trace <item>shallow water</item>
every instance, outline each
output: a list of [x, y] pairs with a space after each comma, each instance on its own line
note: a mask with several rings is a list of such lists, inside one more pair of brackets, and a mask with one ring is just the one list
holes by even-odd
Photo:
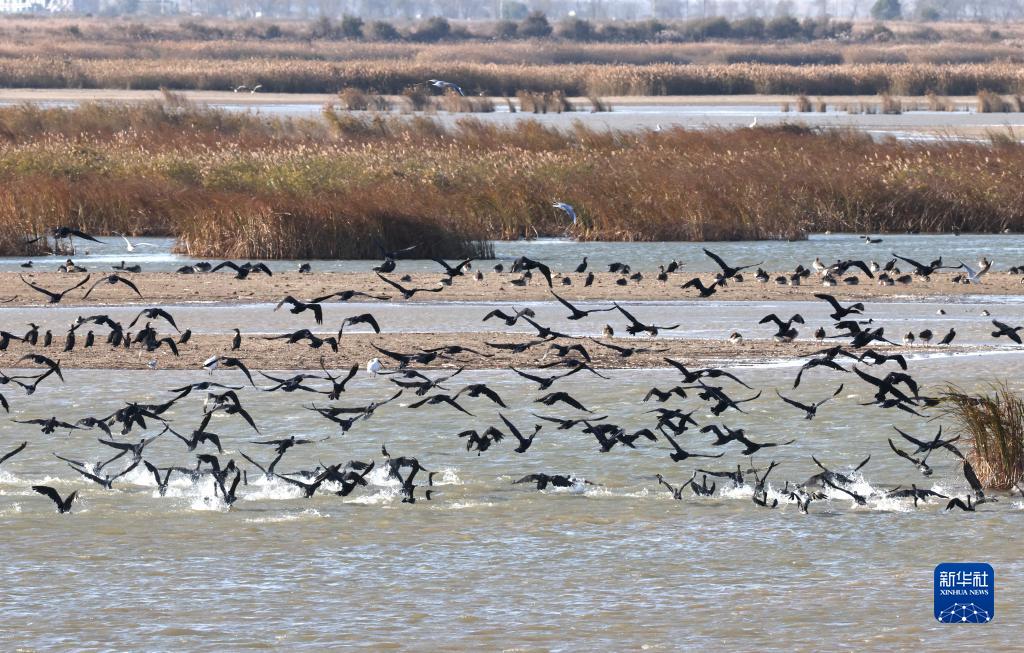
[[[111, 452], [85, 430], [44, 436], [31, 426], [0, 422], [2, 450], [26, 439], [30, 447], [0, 467], [0, 526], [5, 534], [0, 640], [8, 648], [136, 650], [313, 649], [348, 647], [477, 650], [518, 647], [551, 650], [665, 648], [730, 644], [739, 649], [1014, 649], [1022, 618], [1019, 548], [1014, 537], [1022, 517], [1020, 497], [982, 506], [977, 513], [943, 513], [940, 505], [881, 500], [859, 508], [843, 497], [814, 503], [806, 516], [787, 503], [772, 511], [753, 505], [748, 487], [710, 498], [673, 501], [653, 477], [658, 472], [677, 485], [699, 465], [692, 460], [673, 464], [662, 441], [601, 455], [592, 437], [546, 425], [524, 456], [504, 441], [478, 457], [454, 433], [496, 422], [496, 408], [483, 399], [465, 399], [472, 419], [444, 406], [410, 410], [405, 396], [344, 434], [301, 408], [310, 396], [259, 393], [248, 387], [239, 394], [266, 438], [292, 434], [327, 441], [292, 449], [280, 469], [312, 468], [318, 461], [379, 460], [382, 441], [396, 455], [414, 455], [437, 474], [434, 500], [403, 506], [393, 485], [375, 471], [369, 486], [344, 499], [327, 495], [303, 500], [278, 481], [268, 484], [252, 476], [230, 513], [206, 501], [211, 487], [174, 482], [167, 497], [157, 497], [152, 479], [136, 469], [110, 492], [81, 483], [50, 451], [93, 461]], [[787, 389], [795, 367], [775, 364], [731, 369], [752, 386], [765, 389], [762, 398], [716, 420], [694, 398], [670, 404], [697, 408], [696, 421], [743, 427], [755, 442], [796, 440], [795, 444], [762, 451], [752, 459], [760, 469], [777, 459], [770, 485], [803, 480], [816, 471], [810, 455], [841, 471], [870, 454], [856, 491], [910, 483], [963, 496], [966, 486], [951, 456], [934, 454], [935, 475], [928, 480], [887, 450], [893, 424], [922, 437], [937, 426], [905, 414], [858, 405], [870, 392], [849, 377], [818, 371], [797, 392]], [[67, 386], [46, 383], [31, 397], [6, 391], [19, 418], [55, 415], [72, 418], [111, 412], [124, 400], [157, 401], [172, 396], [161, 390], [201, 378], [197, 373], [67, 370]], [[931, 614], [931, 571], [940, 561], [990, 561], [998, 575], [995, 624], [968, 628], [935, 624]], [[673, 371], [610, 371], [611, 382], [577, 375], [555, 385], [631, 430], [653, 424], [641, 397], [651, 385], [670, 386], [679, 378]], [[915, 362], [912, 370], [930, 393], [949, 380], [977, 389], [996, 365], [1013, 379], [1024, 369], [1024, 356], [1002, 354]], [[503, 413], [523, 429], [536, 422], [529, 412], [570, 417], [576, 411], [531, 403], [541, 392], [506, 371], [465, 371], [449, 387], [486, 380], [512, 407]], [[217, 414], [210, 428], [221, 435], [229, 458], [241, 451], [265, 462], [272, 454], [239, 418]], [[584, 491], [536, 491], [511, 480], [536, 471], [575, 474], [599, 484]], [[825, 398], [842, 380], [846, 390], [810, 423], [777, 400], [772, 388], [804, 400]], [[360, 374], [337, 405], [354, 406], [392, 394], [390, 382]], [[36, 481], [83, 493], [71, 516], [58, 516], [48, 500], [27, 490]], [[182, 444], [168, 434], [149, 446], [145, 457], [159, 465], [192, 463]], [[202, 393], [195, 393], [166, 413], [181, 429], [193, 429], [201, 416]], [[711, 470], [751, 463], [729, 444], [723, 459], [699, 462]], [[690, 432], [680, 442], [690, 452], [713, 453], [707, 436]], [[238, 372], [217, 371], [215, 381], [245, 381]]]
[[[612, 112], [592, 113], [588, 109], [560, 114], [509, 113], [507, 108], [498, 106], [494, 113], [454, 114], [440, 112], [431, 116], [443, 124], [452, 124], [467, 117], [487, 123], [506, 125], [525, 120], [535, 120], [543, 124], [565, 129], [580, 121], [591, 128], [625, 131], [646, 131], [675, 128], [696, 129], [736, 129], [749, 127], [756, 120], [759, 127], [788, 124], [831, 129], [850, 129], [863, 132], [875, 139], [894, 138], [898, 140], [919, 142], [967, 140], [987, 143], [986, 130], [1006, 134], [1024, 127], [1024, 121], [1012, 114], [977, 113], [973, 111], [940, 112], [924, 111], [909, 111], [895, 115], [850, 113], [833, 109], [825, 112], [801, 113], [782, 111], [781, 105], [680, 105], [615, 105]], [[308, 116], [321, 114], [322, 105], [268, 105], [256, 109], [234, 105], [222, 105], [226, 109], [240, 111], [254, 111], [268, 115]]]
[[[926, 478], [887, 449], [893, 424], [917, 436], [931, 435], [938, 425], [892, 410], [857, 405], [870, 399], [870, 389], [848, 376], [815, 369], [795, 392], [790, 387], [798, 361], [776, 361], [731, 369], [763, 395], [717, 420], [694, 398], [666, 405], [694, 408], [696, 421], [744, 428], [756, 442], [797, 442], [743, 457], [735, 445], [714, 449], [708, 436], [690, 431], [679, 442], [692, 453], [726, 453], [722, 459], [671, 462], [664, 441], [600, 454], [593, 437], [547, 423], [526, 455], [515, 454], [508, 440], [477, 457], [455, 433], [498, 423], [497, 408], [483, 399], [460, 399], [473, 418], [441, 405], [410, 410], [411, 392], [344, 434], [302, 406], [325, 405], [324, 396], [238, 391], [262, 432], [255, 434], [237, 417], [216, 415], [209, 428], [222, 436], [227, 457], [242, 461], [239, 450], [267, 463], [273, 452], [249, 440], [295, 435], [325, 442], [293, 448], [280, 465], [286, 471], [353, 459], [381, 461], [382, 442], [396, 455], [416, 456], [437, 475], [434, 500], [402, 505], [396, 485], [375, 470], [367, 487], [346, 498], [322, 495], [306, 500], [280, 481], [266, 482], [253, 473], [231, 512], [213, 498], [212, 484], [176, 480], [161, 498], [150, 476], [136, 468], [109, 493], [80, 479], [50, 452], [90, 461], [113, 455], [86, 430], [42, 435], [35, 426], [0, 421], [0, 454], [27, 440], [27, 450], [0, 466], [0, 519], [6, 555], [0, 578], [7, 600], [0, 605], [0, 644], [44, 649], [175, 650], [372, 648], [465, 650], [674, 649], [692, 646], [777, 649], [1013, 649], [1022, 618], [1018, 532], [1024, 507], [1020, 496], [981, 506], [977, 513], [943, 513], [944, 500], [920, 505], [878, 498], [859, 508], [839, 493], [802, 515], [781, 496], [777, 511], [754, 506], [748, 486], [675, 502], [654, 478], [659, 472], [677, 486], [701, 465], [716, 471], [779, 460], [770, 486], [802, 481], [816, 471], [810, 455], [841, 471], [872, 455], [854, 489], [863, 492], [913, 483], [950, 495], [967, 493], [959, 467], [949, 455], [933, 455], [934, 476]], [[884, 245], [866, 246], [854, 236], [836, 234], [794, 243], [716, 243], [711, 247], [729, 259], [779, 269], [852, 255], [882, 260], [890, 250], [916, 258], [990, 256], [1001, 270], [1024, 259], [1021, 236], [886, 236]], [[0, 385], [17, 419], [109, 415], [126, 401], [159, 402], [173, 395], [163, 390], [210, 377], [200, 372], [66, 370], [66, 386], [47, 382], [32, 397]], [[958, 329], [957, 343], [992, 345], [984, 308], [1014, 324], [1021, 322], [1019, 297], [870, 301], [865, 313], [894, 337], [908, 331]], [[524, 253], [567, 271], [586, 253], [595, 267], [622, 259], [645, 271], [676, 257], [693, 270], [711, 270], [699, 244], [529, 241], [495, 244], [503, 261]], [[999, 576], [995, 624], [968, 629], [936, 624], [931, 615], [932, 569], [945, 561], [989, 561]], [[755, 322], [780, 306], [768, 302], [628, 302], [639, 319], [682, 326], [663, 335], [722, 339], [736, 328], [749, 338], [769, 338], [772, 330]], [[554, 385], [630, 430], [653, 426], [652, 404], [640, 401], [651, 386], [672, 387], [679, 375], [667, 370], [606, 371], [607, 381], [581, 373]], [[495, 303], [326, 304], [325, 330], [347, 315], [374, 312], [385, 332], [509, 330], [480, 320]], [[951, 382], [980, 391], [993, 375], [1017, 380], [1024, 369], [1024, 352], [1008, 351], [951, 356], [913, 355], [910, 369], [932, 394]], [[220, 334], [241, 323], [248, 334], [313, 327], [312, 320], [260, 305], [169, 305], [182, 328]], [[490, 383], [511, 407], [503, 413], [524, 430], [539, 422], [531, 413], [576, 418], [574, 409], [535, 404], [543, 393], [508, 371], [465, 371], [446, 385], [454, 391], [471, 382]], [[122, 321], [140, 306], [1, 308], [2, 327], [18, 333], [29, 320], [59, 332], [79, 314], [105, 312]], [[556, 303], [533, 302], [541, 322], [575, 335], [595, 334], [607, 320], [621, 331], [624, 321], [613, 312], [571, 323]], [[392, 383], [359, 374], [336, 406], [358, 406], [393, 395]], [[540, 492], [512, 480], [537, 471], [575, 474], [600, 485]], [[194, 465], [182, 443], [167, 433], [147, 448], [146, 458], [158, 465]], [[58, 516], [48, 500], [28, 490], [35, 482], [82, 494], [71, 516]], [[197, 392], [167, 412], [177, 431], [190, 432], [202, 418], [202, 393]], [[158, 245], [135, 255], [146, 270], [173, 269], [189, 260], [169, 254], [170, 241], [145, 239]], [[845, 389], [810, 422], [778, 400], [773, 390], [806, 402], [825, 399], [842, 382]], [[790, 302], [783, 310], [805, 316], [804, 337], [827, 320], [824, 303]], [[95, 269], [120, 260], [123, 243], [109, 241], [76, 260]], [[316, 270], [367, 270], [372, 263], [314, 262]], [[400, 261], [403, 272], [437, 269], [430, 261]], [[243, 385], [241, 373], [218, 370], [213, 380]], [[743, 399], [755, 393], [729, 384], [730, 394]], [[293, 270], [297, 263], [277, 261], [273, 270]], [[20, 269], [8, 258], [0, 269]]]
[[[675, 259], [683, 264], [682, 273], [718, 271], [717, 265], [702, 252], [706, 248], [720, 255], [732, 265], [758, 264], [772, 272], [794, 269], [798, 263], [808, 267], [816, 256], [827, 263], [850, 258], [883, 262], [890, 260], [892, 252], [924, 262], [942, 256], [947, 264], [956, 265], [959, 258], [973, 267], [983, 254], [994, 262], [993, 270], [1006, 271], [1009, 267], [1024, 265], [1024, 235], [1013, 234], [915, 235], [885, 235], [879, 244], [866, 244], [858, 234], [816, 234], [803, 241], [661, 242], [580, 242], [568, 238], [493, 242], [496, 260], [479, 260], [475, 265], [487, 273], [498, 261], [506, 265], [523, 255], [545, 262], [555, 271], [573, 271], [586, 255], [591, 270], [603, 271], [613, 262], [627, 263], [635, 270], [649, 272]], [[172, 271], [200, 260], [171, 253], [174, 240], [166, 238], [132, 238], [132, 243], [145, 242], [154, 247], [137, 246], [136, 252], [127, 252], [123, 241], [116, 237], [101, 237], [102, 243], [79, 243], [79, 251], [74, 258], [77, 263], [91, 269], [104, 270], [123, 261], [129, 265], [138, 264], [146, 271]], [[31, 258], [0, 257], [0, 271], [25, 271], [20, 265], [31, 259], [37, 270], [53, 271], [66, 259], [64, 255]], [[312, 261], [314, 272], [368, 272], [378, 262], [345, 260]], [[420, 259], [400, 259], [397, 272], [441, 271], [436, 262]], [[275, 272], [296, 270], [302, 261], [280, 260], [266, 263]]]
[[[691, 129], [725, 128], [731, 129], [748, 127], [756, 118], [758, 126], [797, 124], [815, 127], [853, 129], [865, 132], [876, 138], [893, 138], [910, 141], [955, 140], [988, 140], [976, 135], [989, 129], [1005, 133], [1007, 129], [1019, 129], [1024, 126], [1018, 114], [980, 113], [970, 110], [948, 112], [908, 111], [894, 115], [885, 114], [851, 113], [832, 106], [828, 111], [803, 113], [783, 111], [781, 104], [742, 105], [732, 104], [710, 105], [613, 105], [612, 112], [592, 113], [589, 106], [580, 105], [576, 112], [538, 114], [518, 112], [511, 114], [506, 106], [498, 101], [494, 112], [467, 114], [439, 112], [426, 115], [447, 125], [467, 117], [487, 123], [508, 124], [523, 120], [534, 120], [546, 125], [568, 129], [578, 120], [592, 127], [627, 131], [665, 129], [680, 127]], [[323, 103], [215, 103], [207, 103], [211, 108], [277, 117], [316, 117], [322, 113]], [[74, 101], [48, 101], [36, 103], [45, 107], [71, 108], [79, 104]], [[1, 101], [0, 106], [21, 104]], [[395, 114], [400, 117], [413, 114]]]

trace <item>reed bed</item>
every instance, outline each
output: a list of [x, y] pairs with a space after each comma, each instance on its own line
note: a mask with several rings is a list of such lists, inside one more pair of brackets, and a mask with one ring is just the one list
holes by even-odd
[[1003, 97], [996, 93], [986, 90], [978, 92], [977, 98], [976, 111], [979, 113], [1013, 113], [1024, 111], [1024, 99], [1019, 95], [1013, 95], [1009, 97]]
[[[465, 116], [449, 128], [424, 115], [362, 114], [328, 108], [320, 119], [278, 120], [197, 108], [170, 94], [165, 101], [131, 106], [84, 105], [78, 109], [0, 108], [0, 246], [2, 254], [24, 254], [23, 237], [59, 223], [97, 231], [175, 235], [181, 249], [194, 255], [296, 258], [377, 256], [374, 237], [395, 245], [420, 241], [419, 254], [451, 257], [481, 253], [483, 240], [565, 234], [582, 239], [637, 240], [722, 240], [802, 237], [823, 230], [868, 232], [1024, 229], [1024, 190], [1017, 173], [1024, 165], [1024, 147], [1013, 141], [996, 147], [956, 142], [919, 144], [874, 141], [867, 136], [840, 131], [818, 132], [798, 127], [695, 131], [672, 129], [642, 134], [590, 129], [580, 122], [564, 132], [529, 120], [502, 127]], [[574, 227], [550, 204], [555, 200], [573, 203], [581, 219]]]
[[1001, 62], [977, 64], [853, 64], [798, 66], [759, 64], [698, 65], [694, 64], [609, 65], [579, 64], [539, 65], [448, 62], [427, 63], [383, 60], [338, 62], [278, 59], [221, 60], [211, 59], [59, 59], [33, 56], [0, 58], [0, 86], [26, 88], [80, 88], [228, 90], [236, 86], [261, 84], [264, 92], [309, 93], [335, 93], [350, 87], [369, 93], [399, 94], [434, 77], [455, 81], [470, 95], [513, 96], [519, 91], [539, 93], [560, 92], [570, 96], [774, 94], [922, 96], [931, 93], [942, 95], [974, 95], [983, 90], [1001, 94], [1024, 94], [1024, 66]]
[[351, 87], [347, 87], [338, 92], [338, 104], [339, 108], [347, 110], [366, 111], [388, 111], [392, 109], [392, 103], [387, 98], [377, 94], [366, 93], [360, 89]]
[[590, 105], [592, 113], [610, 112], [613, 111], [613, 107], [609, 101], [593, 94], [592, 94], [587, 98]]
[[955, 104], [946, 97], [942, 97], [934, 93], [928, 93], [926, 96], [926, 107], [928, 111], [943, 112], [949, 112], [957, 110]]
[[894, 97], [888, 94], [883, 94], [880, 99], [880, 105], [881, 113], [888, 115], [898, 115], [903, 113], [903, 103], [898, 97]]
[[441, 109], [450, 113], [490, 113], [496, 111], [496, 107], [492, 99], [488, 97], [481, 97], [463, 96], [453, 92], [449, 92], [436, 100], [437, 104]]
[[949, 388], [944, 397], [946, 404], [945, 415], [953, 420], [968, 446], [967, 459], [984, 487], [1001, 491], [1011, 490], [1024, 481], [1024, 398], [1013, 392], [1007, 384], [1003, 382], [994, 384], [987, 395], [971, 396], [954, 387]]
[[0, 40], [0, 58], [44, 57], [53, 60], [99, 59], [232, 60], [263, 59], [340, 62], [351, 61], [398, 61], [434, 64], [456, 61], [467, 63], [515, 65], [624, 64], [632, 65], [671, 64], [732, 64], [753, 63], [795, 66], [857, 64], [946, 64], [1024, 63], [1024, 51], [1012, 44], [966, 44], [949, 41], [917, 46], [895, 45], [848, 45], [811, 43], [743, 44], [715, 42], [681, 44], [659, 43], [609, 44], [596, 43], [510, 42], [479, 41], [435, 44], [366, 42], [231, 40], [182, 42], [157, 40], [140, 41], [91, 41], [69, 40], [57, 37], [25, 41], [15, 38]]
[[544, 93], [520, 91], [515, 94], [519, 102], [519, 111], [527, 113], [543, 114], [548, 113], [558, 113], [574, 111], [574, 107], [562, 92]]

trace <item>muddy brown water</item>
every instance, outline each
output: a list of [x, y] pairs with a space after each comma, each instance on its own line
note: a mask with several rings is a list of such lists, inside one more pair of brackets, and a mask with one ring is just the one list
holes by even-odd
[[[743, 427], [756, 442], [797, 442], [743, 457], [736, 445], [712, 448], [709, 436], [691, 432], [679, 438], [685, 449], [701, 453], [725, 452], [723, 459], [673, 463], [664, 440], [601, 454], [592, 436], [546, 424], [527, 454], [516, 454], [507, 440], [478, 456], [455, 433], [498, 423], [497, 407], [482, 399], [464, 399], [472, 418], [445, 406], [407, 407], [415, 397], [403, 396], [345, 434], [305, 409], [310, 395], [239, 391], [261, 432], [255, 433], [237, 417], [216, 415], [210, 428], [221, 435], [227, 460], [245, 452], [265, 465], [272, 451], [249, 441], [290, 435], [323, 441], [293, 448], [280, 465], [286, 471], [353, 459], [381, 461], [382, 442], [395, 455], [415, 455], [436, 474], [433, 500], [404, 505], [394, 482], [375, 470], [368, 485], [343, 498], [323, 493], [306, 500], [283, 482], [261, 480], [253, 467], [230, 512], [213, 497], [212, 483], [175, 478], [166, 497], [158, 496], [152, 477], [137, 468], [106, 491], [76, 475], [51, 452], [91, 462], [113, 453], [89, 430], [40, 434], [37, 427], [0, 421], [3, 450], [28, 440], [27, 450], [0, 466], [0, 526], [4, 535], [0, 643], [41, 650], [205, 650], [346, 648], [464, 650], [675, 649], [697, 646], [799, 650], [846, 649], [1012, 649], [1021, 620], [1020, 497], [1005, 496], [973, 513], [944, 513], [942, 501], [923, 504], [877, 498], [860, 507], [839, 493], [802, 515], [776, 491], [787, 482], [800, 482], [816, 471], [810, 455], [842, 471], [871, 454], [853, 489], [863, 494], [909, 483], [964, 497], [967, 486], [953, 457], [934, 455], [935, 475], [928, 479], [887, 450], [893, 424], [923, 437], [939, 425], [900, 412], [857, 405], [870, 399], [868, 387], [831, 371], [816, 374], [792, 391], [792, 361], [730, 368], [763, 397], [716, 419], [694, 398], [668, 404], [695, 409], [697, 422]], [[4, 388], [16, 417], [107, 415], [128, 400], [155, 402], [172, 396], [167, 389], [209, 377], [192, 372], [67, 370], [67, 384], [44, 383], [32, 397]], [[940, 561], [989, 561], [998, 574], [996, 621], [971, 628], [936, 624], [931, 615], [932, 570]], [[630, 430], [652, 425], [651, 404], [640, 401], [649, 387], [674, 385], [679, 375], [667, 370], [623, 370], [607, 381], [570, 377], [555, 386]], [[654, 479], [660, 473], [677, 486], [699, 466], [716, 471], [772, 461], [781, 463], [769, 479], [781, 507], [771, 511], [752, 504], [750, 484], [735, 489], [720, 481], [715, 497], [674, 500]], [[914, 361], [912, 371], [930, 393], [952, 379], [968, 389], [980, 389], [995, 370], [1019, 380], [1024, 358], [1017, 353], [988, 353], [963, 357]], [[535, 404], [542, 392], [506, 371], [465, 371], [450, 387], [487, 381], [510, 405], [502, 412], [525, 431], [542, 415], [577, 416], [576, 410]], [[337, 405], [356, 406], [392, 395], [392, 383], [360, 373]], [[598, 485], [540, 492], [511, 481], [533, 472], [576, 474]], [[147, 448], [145, 457], [158, 465], [193, 464], [182, 443], [167, 433]], [[844, 381], [846, 389], [811, 422], [777, 400], [773, 389], [804, 400], [820, 400]], [[81, 493], [71, 515], [58, 516], [49, 500], [28, 490], [34, 482]], [[203, 393], [194, 393], [165, 416], [186, 433], [199, 424]], [[213, 380], [245, 385], [240, 373], [218, 370]], [[730, 391], [743, 399], [753, 393], [732, 384]]]

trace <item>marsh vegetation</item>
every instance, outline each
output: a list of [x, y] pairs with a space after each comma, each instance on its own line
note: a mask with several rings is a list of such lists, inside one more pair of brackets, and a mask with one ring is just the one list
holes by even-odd
[[[508, 127], [487, 124], [468, 116], [446, 126], [430, 117], [354, 112], [329, 107], [316, 119], [275, 119], [197, 107], [171, 93], [163, 101], [132, 105], [85, 104], [73, 109], [47, 109], [27, 105], [0, 109], [0, 215], [2, 250], [7, 255], [30, 253], [24, 237], [58, 224], [74, 224], [92, 233], [167, 235], [179, 238], [179, 248], [196, 256], [283, 258], [357, 258], [377, 256], [374, 238], [392, 243], [425, 242], [422, 254], [453, 257], [478, 253], [480, 240], [565, 235], [586, 240], [679, 240], [794, 239], [816, 231], [888, 232], [968, 230], [990, 232], [1023, 228], [1024, 191], [1017, 172], [1024, 166], [1024, 148], [1008, 139], [997, 145], [961, 142], [901, 143], [844, 131], [818, 131], [796, 126], [733, 130], [621, 132], [590, 128], [578, 121], [567, 132], [526, 119]], [[550, 204], [556, 200], [572, 203], [581, 219], [574, 227]]]

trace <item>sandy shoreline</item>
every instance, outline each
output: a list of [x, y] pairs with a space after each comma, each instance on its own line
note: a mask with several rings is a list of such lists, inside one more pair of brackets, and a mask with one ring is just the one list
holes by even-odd
[[[158, 369], [197, 369], [213, 353], [239, 357], [252, 369], [316, 369], [322, 356], [330, 369], [346, 368], [382, 356], [372, 345], [407, 354], [430, 348], [458, 345], [491, 355], [467, 354], [433, 359], [426, 367], [489, 369], [513, 366], [532, 367], [556, 360], [548, 342], [519, 353], [489, 348], [486, 343], [526, 343], [534, 337], [506, 332], [345, 334], [336, 353], [327, 346], [314, 350], [304, 343], [288, 344], [253, 335], [244, 335], [241, 350], [230, 352], [231, 335], [195, 334], [190, 342], [180, 347], [180, 358], [163, 348], [151, 353], [138, 348], [113, 350], [102, 342], [108, 330], [94, 327], [98, 343], [91, 349], [82, 348], [88, 327], [78, 333], [78, 348], [63, 353], [64, 335], [57, 333], [51, 348], [34, 348], [14, 340], [0, 355], [0, 369], [19, 367], [18, 359], [29, 351], [40, 351], [70, 368], [143, 369], [154, 359]], [[112, 305], [165, 306], [195, 302], [215, 302], [227, 305], [276, 302], [288, 294], [304, 300], [342, 290], [355, 290], [388, 297], [390, 302], [444, 302], [469, 301], [510, 303], [553, 300], [547, 285], [538, 273], [527, 286], [519, 287], [509, 283], [520, 276], [485, 272], [483, 281], [461, 276], [440, 293], [419, 293], [408, 301], [372, 273], [279, 273], [271, 277], [257, 274], [241, 281], [226, 273], [202, 274], [144, 273], [123, 275], [137, 284], [145, 299], [141, 299], [125, 286], [102, 283], [83, 301], [86, 289], [106, 273], [94, 273], [90, 283], [69, 293], [59, 304], [46, 304], [46, 298], [23, 283], [18, 273], [0, 273], [0, 300], [17, 297], [0, 309], [24, 306], [99, 308]], [[635, 368], [666, 367], [664, 356], [694, 363], [757, 361], [807, 356], [824, 347], [816, 341], [777, 343], [770, 340], [748, 340], [738, 346], [718, 340], [684, 339], [615, 338], [613, 344], [657, 350], [624, 357], [587, 339], [561, 339], [562, 344], [583, 343], [598, 368]], [[845, 301], [974, 294], [1016, 294], [1021, 290], [1020, 278], [1001, 274], [981, 285], [965, 286], [950, 283], [948, 274], [898, 287], [865, 285], [824, 288], [818, 282], [794, 287], [760, 283], [752, 279], [729, 285], [713, 296], [715, 300], [776, 301], [813, 300], [813, 293], [828, 292]], [[621, 275], [600, 272], [590, 288], [582, 286], [585, 275], [572, 273], [570, 286], [562, 286], [555, 276], [555, 291], [570, 301], [658, 301], [701, 300], [694, 290], [679, 288], [692, 275], [675, 273], [666, 283], [651, 277], [623, 286], [614, 283]], [[25, 279], [50, 290], [63, 290], [77, 284], [86, 275], [49, 272], [24, 274]], [[436, 288], [441, 275], [420, 273], [404, 286]], [[936, 348], [900, 348], [900, 351], [932, 351]], [[701, 275], [709, 283], [711, 275]]]
[[[240, 281], [227, 272], [187, 275], [154, 272], [122, 275], [135, 283], [143, 295], [141, 299], [126, 286], [101, 284], [84, 300], [85, 289], [110, 271], [97, 269], [88, 284], [67, 294], [58, 306], [94, 306], [114, 303], [156, 305], [198, 302], [239, 303], [277, 302], [289, 294], [303, 301], [343, 290], [353, 290], [389, 297], [391, 301], [473, 301], [498, 302], [553, 301], [551, 292], [539, 273], [523, 288], [510, 283], [520, 275], [484, 271], [484, 279], [478, 282], [471, 276], [457, 277], [451, 287], [445, 287], [441, 293], [422, 292], [407, 300], [372, 273], [276, 273], [272, 278], [258, 273]], [[931, 281], [915, 280], [907, 285], [881, 286], [864, 277], [860, 285], [825, 287], [815, 278], [796, 286], [760, 283], [748, 276], [743, 283], [732, 282], [711, 296], [711, 300], [744, 301], [815, 301], [815, 293], [829, 293], [844, 301], [885, 300], [1022, 294], [1022, 277], [1001, 273], [985, 277], [984, 283], [968, 285], [950, 283], [951, 273], [934, 274]], [[644, 277], [640, 282], [631, 281], [625, 286], [617, 285], [619, 274], [597, 273], [592, 287], [584, 287], [585, 274], [554, 275], [554, 291], [569, 301], [606, 300], [633, 301], [659, 301], [702, 300], [694, 289], [681, 289], [682, 285], [695, 275], [684, 273], [671, 274], [667, 282], [658, 281], [653, 275]], [[0, 306], [48, 306], [46, 297], [24, 284], [16, 272], [0, 273], [0, 301], [13, 300]], [[78, 283], [86, 275], [52, 272], [25, 272], [24, 278], [51, 291], [62, 291]], [[441, 274], [416, 273], [410, 282], [399, 282], [406, 288], [438, 288]], [[712, 282], [711, 274], [697, 275], [706, 283]], [[571, 280], [571, 285], [561, 285], [563, 276]], [[397, 282], [400, 275], [391, 275]]]
[[[536, 340], [528, 335], [494, 333], [426, 334], [350, 334], [344, 336], [336, 354], [328, 345], [313, 350], [304, 342], [290, 345], [281, 340], [267, 340], [260, 336], [244, 336], [239, 350], [231, 351], [232, 335], [194, 335], [189, 342], [179, 347], [180, 356], [176, 357], [165, 347], [149, 353], [137, 344], [126, 350], [121, 347], [113, 349], [98, 336], [93, 348], [83, 348], [84, 338], [80, 333], [74, 351], [63, 352], [64, 336], [56, 337], [49, 348], [13, 341], [6, 351], [0, 352], [0, 369], [8, 370], [27, 366], [18, 360], [27, 353], [40, 353], [60, 362], [62, 368], [107, 369], [144, 369], [155, 359], [157, 369], [200, 369], [207, 358], [214, 354], [240, 358], [250, 369], [279, 370], [319, 369], [321, 357], [329, 370], [348, 369], [353, 363], [363, 367], [371, 358], [379, 357], [388, 369], [395, 369], [399, 365], [373, 347], [404, 354], [457, 344], [490, 356], [467, 353], [439, 357], [426, 364], [413, 363], [410, 367], [421, 369], [504, 369], [511, 367], [533, 368], [559, 359], [547, 341], [519, 353], [489, 347], [487, 343], [526, 343]], [[607, 369], [630, 368], [666, 368], [665, 357], [691, 364], [754, 362], [810, 356], [815, 352], [838, 343], [801, 340], [790, 343], [777, 343], [771, 340], [748, 340], [736, 345], [718, 340], [698, 339], [601, 338], [600, 342], [627, 347], [653, 350], [623, 357], [588, 338], [563, 338], [553, 341], [563, 345], [582, 344], [592, 358], [592, 367]], [[875, 347], [879, 351], [910, 353], [962, 351], [956, 347], [887, 347]], [[547, 374], [561, 374], [562, 368], [553, 368]], [[16, 388], [8, 386], [3, 392], [18, 393]]]

